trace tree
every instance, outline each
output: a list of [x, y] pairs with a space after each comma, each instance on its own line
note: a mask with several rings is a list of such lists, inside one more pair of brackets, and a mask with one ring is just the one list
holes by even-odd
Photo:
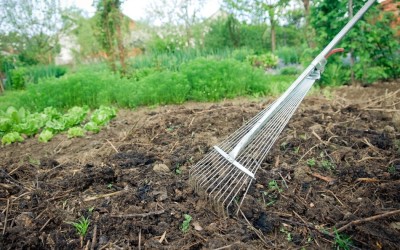
[[47, 64], [52, 62], [58, 50], [58, 41], [61, 34], [69, 27], [67, 23], [63, 18], [63, 11], [58, 0], [27, 0], [23, 1], [17, 0], [0, 0], [0, 31], [3, 36], [13, 36], [19, 39], [14, 39], [12, 44], [2, 45], [14, 48], [14, 53], [19, 54], [21, 59], [26, 63], [31, 64], [43, 63]]
[[[342, 46], [351, 51], [357, 60], [354, 64], [354, 78], [365, 83], [370, 83], [379, 79], [396, 78], [400, 75], [399, 68], [400, 58], [398, 53], [399, 41], [396, 37], [395, 30], [390, 27], [395, 17], [391, 13], [380, 11], [380, 4], [374, 4], [364, 16], [352, 29], [338, 46]], [[331, 1], [329, 0], [317, 0], [311, 10], [311, 23], [316, 31], [317, 37], [316, 41], [320, 48], [326, 46], [348, 21], [349, 16], [353, 13], [355, 13], [362, 7], [366, 0], [360, 1], [352, 1], [351, 5], [347, 0]]]
[[121, 73], [126, 75], [125, 49], [123, 43], [123, 34], [121, 29], [123, 24], [123, 18], [121, 10], [121, 6], [123, 1], [119, 0], [99, 0], [97, 3], [97, 8], [96, 13], [98, 32], [97, 36], [100, 44], [105, 51], [112, 71], [117, 72], [116, 60], [119, 59], [121, 66]]
[[[270, 29], [271, 51], [275, 53], [276, 47], [276, 29], [279, 23], [279, 17], [283, 12], [288, 5], [291, 0], [224, 0], [224, 6], [229, 10], [235, 10], [241, 13], [248, 13], [247, 17], [254, 22], [257, 22], [261, 20], [268, 20]], [[264, 35], [267, 36], [267, 29]], [[246, 15], [240, 14], [244, 17]]]
[[180, 40], [179, 37], [183, 37], [185, 42], [186, 47], [194, 46], [195, 42], [193, 41], [194, 37], [194, 30], [196, 26], [201, 20], [201, 16], [200, 14], [206, 0], [155, 0], [150, 3], [147, 9], [147, 14], [152, 21], [153, 24], [162, 27], [157, 32], [164, 37], [169, 37], [174, 40]]

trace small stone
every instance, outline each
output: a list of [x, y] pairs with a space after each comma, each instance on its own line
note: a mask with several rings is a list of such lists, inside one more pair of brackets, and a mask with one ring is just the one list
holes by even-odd
[[309, 205], [311, 208], [315, 207], [315, 204], [314, 203], [310, 203]]
[[155, 171], [157, 173], [169, 173], [170, 171], [169, 167], [167, 165], [163, 164], [157, 164], [153, 167], [153, 171]]
[[199, 225], [201, 224], [197, 221], [196, 221], [192, 223], [193, 226], [196, 231], [201, 231], [204, 229]]
[[255, 185], [257, 189], [264, 189], [264, 186], [261, 184], [257, 184]]

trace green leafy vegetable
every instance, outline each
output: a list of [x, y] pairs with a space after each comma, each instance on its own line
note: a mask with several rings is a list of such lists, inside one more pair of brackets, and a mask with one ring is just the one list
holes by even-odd
[[39, 142], [46, 142], [50, 141], [53, 137], [54, 136], [53, 132], [47, 129], [46, 129], [42, 131], [39, 136]]
[[102, 126], [108, 123], [112, 118], [116, 116], [116, 112], [115, 108], [111, 107], [109, 107], [101, 106], [101, 107], [93, 112], [91, 116], [91, 121], [95, 122], [97, 125]]
[[100, 131], [100, 127], [94, 122], [91, 121], [89, 122], [86, 124], [85, 123], [84, 129], [88, 131], [90, 131], [94, 133], [98, 133]]
[[4, 135], [2, 139], [2, 144], [8, 145], [15, 142], [20, 142], [24, 141], [24, 138], [19, 134], [21, 133], [16, 132], [12, 132]]
[[73, 127], [68, 130], [68, 138], [81, 137], [83, 137], [85, 134], [85, 130], [83, 128], [79, 127]]

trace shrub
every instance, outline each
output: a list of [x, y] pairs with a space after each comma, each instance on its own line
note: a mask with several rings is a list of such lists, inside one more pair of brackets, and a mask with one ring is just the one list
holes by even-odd
[[275, 67], [278, 63], [279, 61], [278, 57], [274, 55], [271, 53], [265, 53], [267, 54], [256, 55], [252, 55], [247, 57], [248, 63], [249, 61], [252, 66], [264, 69]]
[[281, 69], [280, 72], [281, 75], [296, 75], [300, 74], [300, 70], [298, 68], [294, 67], [285, 67]]

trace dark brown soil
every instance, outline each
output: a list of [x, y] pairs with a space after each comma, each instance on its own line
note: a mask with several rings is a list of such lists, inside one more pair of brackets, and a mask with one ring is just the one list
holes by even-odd
[[[84, 249], [147, 249], [334, 249], [340, 241], [335, 230], [340, 230], [339, 237], [351, 236], [352, 248], [367, 249], [397, 249], [400, 245], [400, 159], [400, 101], [399, 82], [377, 84], [369, 87], [345, 87], [332, 91], [315, 92], [304, 101], [268, 155], [248, 193], [238, 216], [225, 218], [214, 213], [209, 204], [197, 195], [188, 184], [189, 170], [208, 150], [264, 108], [273, 99], [239, 99], [213, 103], [190, 103], [182, 105], [140, 109], [134, 111], [120, 110], [117, 118], [98, 134], [70, 140], [63, 134], [57, 136], [49, 143], [39, 143], [36, 138], [31, 138], [22, 143], [2, 147], [0, 151], [0, 249]], [[77, 221], [83, 216], [90, 219], [89, 229], [81, 244], [79, 236], [70, 222]], [[184, 214], [192, 215], [189, 231], [184, 234], [180, 229]], [[269, 187], [274, 179], [280, 189]]]

